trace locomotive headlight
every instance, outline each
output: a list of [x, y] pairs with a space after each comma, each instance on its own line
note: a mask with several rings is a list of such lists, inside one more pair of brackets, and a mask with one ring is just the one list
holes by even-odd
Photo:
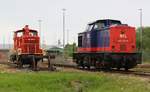
[[112, 50], [116, 49], [115, 48], [114, 44], [112, 47]]
[[132, 46], [133, 50], [135, 47], [133, 44]]
[[18, 48], [17, 53], [18, 51], [18, 55], [20, 55], [22, 53], [22, 49], [20, 48]]
[[121, 31], [120, 36], [120, 38], [127, 38], [127, 34], [126, 36], [125, 31]]
[[47, 54], [46, 51], [47, 50], [42, 50], [43, 55], [45, 56]]

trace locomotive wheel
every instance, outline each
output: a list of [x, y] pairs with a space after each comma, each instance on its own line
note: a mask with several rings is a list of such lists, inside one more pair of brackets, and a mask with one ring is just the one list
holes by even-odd
[[80, 62], [78, 59], [76, 60], [77, 68], [80, 68], [79, 62]]
[[82, 62], [79, 58], [77, 61], [77, 69], [78, 67], [80, 70], [81, 66], [83, 69], [83, 60]]
[[80, 62], [82, 69], [85, 69], [85, 66], [84, 61], [80, 61]]
[[37, 69], [37, 61], [35, 60], [35, 56], [33, 54], [32, 59], [32, 68], [35, 72]]
[[104, 61], [103, 59], [102, 64], [102, 68], [107, 71], [111, 70], [111, 63], [107, 61]]
[[100, 61], [95, 61], [95, 67], [98, 71], [99, 69], [100, 71], [101, 65]]
[[86, 57], [84, 57], [83, 63], [84, 67], [87, 67], [87, 69], [90, 69], [90, 59], [87, 55]]
[[118, 65], [117, 70], [120, 70], [121, 67], [120, 68]]
[[[48, 57], [48, 67], [49, 71], [51, 68], [50, 57], [49, 55]], [[43, 60], [42, 59], [42, 61], [43, 61]]]
[[48, 68], [49, 70], [53, 70], [53, 68], [51, 64], [51, 58], [52, 57], [48, 56]]
[[128, 71], [129, 68], [127, 67], [125, 67], [125, 71]]
[[19, 54], [19, 56], [17, 56], [17, 66], [18, 68], [22, 68], [23, 66], [22, 62], [22, 58]]
[[84, 69], [85, 68], [83, 60], [79, 60], [78, 63], [79, 69], [81, 65], [82, 69]]
[[126, 72], [127, 70], [128, 72], [129, 66], [128, 61], [125, 62], [125, 68], [124, 66]]
[[90, 65], [88, 65], [86, 66], [89, 71], [91, 69]]
[[16, 55], [10, 55], [9, 58], [9, 60], [13, 62], [14, 64], [16, 60]]
[[121, 66], [121, 64], [119, 63], [117, 63], [117, 70], [120, 70]]
[[89, 58], [88, 57], [87, 65], [86, 66], [89, 71], [91, 68], [91, 62]]

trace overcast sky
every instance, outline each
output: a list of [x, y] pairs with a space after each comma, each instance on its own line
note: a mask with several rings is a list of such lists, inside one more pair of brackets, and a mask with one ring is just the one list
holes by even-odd
[[42, 40], [44, 37], [46, 44], [57, 44], [57, 40], [60, 39], [62, 42], [62, 8], [66, 8], [66, 30], [69, 30], [69, 40], [70, 42], [77, 41], [77, 33], [84, 31], [86, 27], [87, 23], [96, 20], [106, 18], [117, 19], [122, 21], [123, 23], [128, 24], [132, 26], [138, 27], [139, 25], [139, 13], [138, 9], [141, 8], [143, 9], [143, 25], [146, 26], [150, 26], [150, 0], [0, 0], [0, 32], [1, 36], [0, 37], [0, 43], [4, 43], [2, 42], [8, 43], [13, 42], [13, 31], [20, 29], [21, 29], [27, 24], [33, 29], [39, 30], [38, 19], [42, 20]]

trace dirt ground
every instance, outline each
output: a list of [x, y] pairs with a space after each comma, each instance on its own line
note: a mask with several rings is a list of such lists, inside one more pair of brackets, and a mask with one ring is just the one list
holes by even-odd
[[139, 68], [150, 68], [150, 64], [146, 63], [147, 64], [140, 64], [136, 67]]
[[[5, 72], [9, 73], [24, 72], [33, 72], [30, 67], [29, 69], [28, 66], [25, 65], [22, 69], [18, 69], [16, 66], [16, 65], [9, 63], [8, 62], [8, 50], [0, 50], [0, 73], [5, 73]], [[75, 65], [74, 61], [73, 63], [71, 58], [67, 59], [64, 59], [63, 56], [57, 56], [56, 58], [51, 60], [51, 63], [54, 64], [58, 64], [69, 65], [67, 66], [71, 65]], [[150, 74], [150, 64], [142, 64], [138, 65], [136, 68], [130, 69], [132, 70], [142, 72], [149, 72]], [[85, 71], [73, 68], [61, 67], [57, 67], [59, 66], [55, 67], [56, 69], [56, 71], [72, 72], [92, 72], [90, 71]], [[43, 62], [40, 61], [38, 64], [38, 70], [41, 71], [48, 71], [48, 66], [47, 62], [48, 64], [47, 60], [43, 60], [45, 61]], [[125, 76], [123, 74], [119, 74], [121, 77], [122, 75]], [[125, 75], [128, 76], [132, 76], [130, 75]], [[146, 77], [146, 78], [150, 79], [150, 78]], [[143, 78], [144, 80], [144, 77], [140, 77]], [[99, 72], [101, 72], [100, 70]]]

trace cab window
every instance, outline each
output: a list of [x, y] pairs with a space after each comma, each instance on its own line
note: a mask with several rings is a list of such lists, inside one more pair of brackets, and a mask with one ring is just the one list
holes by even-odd
[[21, 37], [23, 34], [23, 32], [20, 32], [16, 33], [17, 38], [18, 37]]
[[86, 30], [89, 31], [91, 31], [93, 27], [93, 25], [88, 25]]
[[30, 32], [29, 35], [32, 36], [37, 36], [37, 32]]
[[105, 27], [104, 23], [102, 23], [98, 22], [100, 23], [95, 23], [94, 28], [94, 30], [99, 30], [104, 27]]
[[78, 36], [78, 47], [82, 47], [82, 36]]

